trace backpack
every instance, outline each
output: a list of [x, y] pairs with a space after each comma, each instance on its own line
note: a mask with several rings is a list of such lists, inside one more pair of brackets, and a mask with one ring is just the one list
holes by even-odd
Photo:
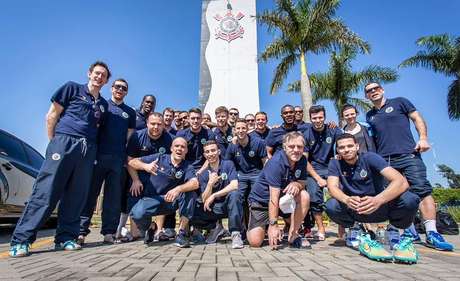
[[[447, 211], [442, 210], [438, 210], [436, 216], [436, 227], [437, 229], [440, 234], [453, 235], [458, 235], [459, 233], [459, 228], [457, 223]], [[423, 219], [422, 219], [420, 214], [418, 213], [415, 218], [414, 223], [416, 229], [418, 233], [425, 233], [425, 227], [423, 223]]]

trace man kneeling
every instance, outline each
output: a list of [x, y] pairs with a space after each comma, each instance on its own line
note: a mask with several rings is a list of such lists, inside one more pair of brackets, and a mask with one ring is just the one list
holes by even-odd
[[283, 149], [276, 152], [271, 159], [267, 162], [252, 189], [248, 199], [250, 208], [247, 238], [251, 247], [260, 247], [265, 237], [266, 230], [268, 224], [268, 234], [269, 244], [273, 249], [277, 249], [278, 243], [282, 237], [282, 232], [279, 226], [277, 225], [279, 213], [279, 204], [281, 193], [290, 194], [295, 201], [296, 205], [294, 212], [290, 216], [290, 225], [288, 237], [288, 242], [291, 247], [299, 248], [310, 246], [306, 239], [302, 240], [299, 235], [298, 231], [303, 220], [308, 211], [310, 201], [310, 197], [305, 189], [307, 159], [304, 155], [305, 141], [301, 133], [295, 132], [291, 132], [284, 135], [282, 144]]
[[147, 244], [153, 241], [155, 236], [158, 236], [162, 228], [160, 225], [155, 230], [150, 227], [152, 216], [174, 214], [179, 208], [180, 220], [179, 232], [176, 238], [176, 245], [179, 247], [189, 247], [189, 241], [187, 233], [189, 219], [193, 216], [194, 207], [196, 199], [196, 190], [199, 185], [193, 168], [188, 162], [184, 160], [187, 153], [187, 141], [183, 138], [179, 137], [173, 140], [171, 148], [171, 154], [162, 154], [158, 153], [130, 160], [128, 164], [133, 168], [137, 170], [143, 170], [151, 174], [148, 184], [145, 186], [144, 197], [135, 204], [131, 211], [131, 216], [141, 231], [146, 231], [144, 242]]
[[[352, 227], [355, 222], [374, 223], [389, 220], [388, 232], [397, 232], [398, 241], [392, 241], [394, 251], [393, 255], [387, 252], [380, 243], [371, 239], [369, 234], [363, 233], [359, 238], [359, 251], [370, 259], [379, 260], [394, 260], [411, 263], [415, 263], [418, 256], [410, 238], [399, 240], [399, 232], [397, 228], [404, 229], [411, 225], [419, 205], [419, 198], [414, 194], [408, 191], [408, 184], [405, 178], [398, 172], [389, 166], [387, 162], [377, 154], [370, 152], [358, 154], [359, 146], [354, 136], [350, 134], [343, 134], [336, 139], [336, 150], [341, 160], [333, 159], [329, 164], [329, 175], [327, 181], [327, 186], [332, 197], [326, 204], [326, 211], [331, 220], [345, 227]], [[384, 188], [384, 179], [390, 183]]]

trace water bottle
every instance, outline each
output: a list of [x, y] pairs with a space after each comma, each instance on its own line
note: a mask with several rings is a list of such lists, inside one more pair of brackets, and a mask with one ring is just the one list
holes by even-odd
[[379, 224], [376, 230], [376, 241], [380, 243], [381, 245], [385, 245], [386, 241], [385, 236], [385, 228], [384, 226]]

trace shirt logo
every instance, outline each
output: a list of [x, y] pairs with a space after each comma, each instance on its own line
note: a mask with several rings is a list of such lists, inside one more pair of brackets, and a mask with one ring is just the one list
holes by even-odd
[[393, 107], [389, 106], [391, 107], [386, 108], [385, 111], [386, 113], [390, 113], [393, 112], [394, 108], [393, 110]]
[[141, 150], [143, 151], [147, 151], [147, 147], [146, 146], [142, 146]]
[[183, 175], [183, 171], [181, 170], [180, 170], [176, 172], [175, 175], [176, 179], [180, 179]]
[[54, 159], [55, 161], [60, 160], [61, 156], [59, 153], [54, 153], [54, 155], [53, 153], [51, 157], [53, 161]]
[[205, 145], [204, 144], [206, 143], [206, 139], [204, 138], [201, 139], [201, 144]]
[[125, 112], [123, 112], [122, 115], [125, 119], [129, 118], [129, 115]]
[[362, 169], [360, 172], [360, 174], [361, 178], [365, 178], [368, 174], [366, 170]]
[[86, 96], [79, 96], [77, 97], [84, 101], [86, 101]]
[[314, 145], [315, 141], [313, 140], [311, 140], [310, 143], [310, 145]]
[[375, 116], [371, 116], [370, 119], [370, 121], [373, 121], [375, 118]]
[[94, 165], [97, 165], [98, 161], [96, 159], [94, 162]]
[[326, 143], [331, 144], [332, 142], [332, 138], [331, 137], [327, 137], [326, 139]]
[[164, 154], [166, 151], [164, 147], [160, 147], [158, 151], [159, 151], [160, 154]]
[[297, 169], [295, 172], [295, 177], [298, 178], [299, 178], [301, 174], [301, 170]]
[[228, 136], [227, 137], [227, 141], [230, 142], [231, 142], [233, 138], [234, 137], [230, 135]]
[[250, 157], [254, 157], [255, 153], [255, 152], [251, 150], [251, 152], [250, 150], [248, 154]]
[[223, 180], [227, 180], [228, 178], [228, 177], [227, 173], [223, 172], [225, 173], [221, 173], [221, 175], [220, 175], [222, 179]]
[[241, 155], [239, 151], [237, 153], [236, 151], [236, 156], [239, 157]]
[[99, 107], [102, 113], [106, 112], [105, 111], [104, 107], [101, 105]]

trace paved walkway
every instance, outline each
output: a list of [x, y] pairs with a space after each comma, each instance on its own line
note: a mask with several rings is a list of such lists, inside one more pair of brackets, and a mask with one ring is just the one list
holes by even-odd
[[[41, 238], [29, 257], [18, 259], [7, 258], [4, 251], [0, 256], [0, 280], [12, 281], [17, 280], [108, 280], [112, 281], [125, 280], [202, 280], [207, 281], [218, 280], [223, 281], [238, 280], [242, 281], [271, 280], [283, 281], [300, 280], [444, 280], [460, 280], [460, 253], [456, 252], [443, 253], [434, 251], [423, 246], [416, 246], [420, 251], [421, 257], [418, 264], [411, 265], [373, 262], [361, 256], [354, 250], [340, 246], [334, 246], [335, 237], [330, 237], [326, 241], [314, 244], [312, 250], [294, 250], [287, 247], [274, 252], [267, 247], [256, 249], [247, 247], [241, 250], [232, 250], [230, 240], [214, 245], [200, 245], [185, 249], [180, 249], [171, 244], [163, 242], [147, 248], [141, 241], [117, 245], [102, 245], [99, 241], [103, 238], [98, 234], [98, 229], [94, 229], [83, 251], [74, 252], [52, 251], [52, 237]], [[460, 237], [452, 236], [447, 239], [454, 242], [458, 249], [460, 245]]]

